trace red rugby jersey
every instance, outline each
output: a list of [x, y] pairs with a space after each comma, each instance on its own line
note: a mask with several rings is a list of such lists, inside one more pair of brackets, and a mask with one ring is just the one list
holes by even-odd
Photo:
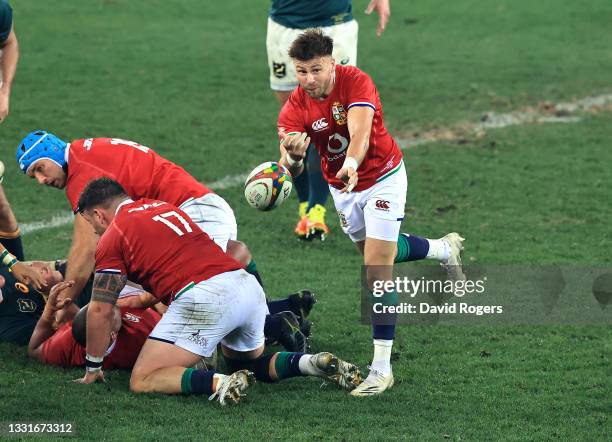
[[65, 191], [74, 212], [76, 213], [79, 196], [86, 186], [91, 180], [105, 176], [109, 177], [120, 183], [132, 199], [148, 198], [162, 200], [178, 206], [190, 198], [197, 198], [213, 191], [199, 182], [182, 168], [157, 154], [151, 149], [134, 142], [112, 138], [91, 138], [71, 141], [68, 151], [68, 173]]
[[173, 299], [174, 295], [191, 282], [196, 283], [206, 280], [218, 274], [243, 268], [241, 264], [227, 254], [180, 209], [165, 202], [147, 199], [142, 199], [137, 201], [127, 200], [118, 208], [115, 218], [105, 233], [101, 237], [96, 248], [96, 272], [115, 273], [126, 275], [130, 281], [141, 284], [145, 290], [161, 300]]
[[332, 186], [341, 189], [344, 185], [341, 180], [336, 179], [335, 175], [340, 170], [345, 159], [350, 137], [347, 122], [347, 111], [354, 106], [366, 106], [372, 108], [374, 112], [368, 150], [358, 170], [359, 178], [355, 191], [360, 191], [371, 187], [377, 180], [396, 167], [402, 161], [402, 154], [396, 142], [387, 131], [384, 125], [382, 107], [378, 93], [372, 80], [366, 73], [353, 66], [336, 65], [335, 85], [329, 96], [323, 100], [312, 99], [301, 87], [295, 89], [279, 114], [278, 123], [278, 132], [307, 132], [320, 154], [322, 170], [325, 178]]
[[[122, 309], [122, 326], [118, 333], [117, 340], [110, 354], [105, 357], [103, 363], [103, 369], [132, 369], [141, 349], [149, 335], [161, 317], [158, 313], [151, 309]], [[85, 366], [86, 349], [75, 341], [72, 335], [72, 320], [61, 326], [52, 337], [43, 343], [42, 351], [43, 363], [64, 367]]]

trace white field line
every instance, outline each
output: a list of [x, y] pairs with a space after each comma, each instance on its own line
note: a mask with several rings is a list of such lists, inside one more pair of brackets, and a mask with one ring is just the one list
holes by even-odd
[[[573, 123], [581, 120], [580, 116], [571, 116], [570, 114], [596, 111], [612, 104], [612, 93], [596, 96], [590, 96], [574, 101], [550, 104], [547, 109], [527, 109], [501, 114], [490, 112], [484, 114], [480, 122], [465, 126], [460, 130], [474, 135], [483, 134], [486, 130], [503, 128], [516, 125], [529, 124], [560, 123]], [[431, 135], [420, 137], [396, 139], [402, 149], [457, 138], [456, 131], [451, 128], [436, 131]], [[53, 216], [50, 220], [20, 224], [20, 228], [23, 234], [70, 224], [73, 220], [73, 215], [70, 211]], [[229, 175], [206, 185], [214, 190], [222, 190], [243, 185], [247, 175], [248, 174]]]
[[55, 215], [49, 220], [27, 223], [21, 223], [19, 226], [22, 234], [26, 234], [41, 230], [62, 226], [73, 223], [74, 216], [71, 211]]
[[472, 136], [482, 134], [487, 130], [503, 128], [516, 125], [527, 124], [560, 123], [571, 123], [581, 121], [581, 116], [573, 116], [569, 114], [597, 111], [612, 104], [612, 93], [596, 96], [589, 96], [575, 101], [546, 104], [545, 109], [530, 108], [502, 114], [498, 114], [494, 112], [486, 112], [478, 123], [465, 125], [459, 128], [451, 128], [433, 131], [420, 136], [397, 139], [399, 145], [403, 149], [429, 143], [459, 138], [458, 132], [462, 132]]

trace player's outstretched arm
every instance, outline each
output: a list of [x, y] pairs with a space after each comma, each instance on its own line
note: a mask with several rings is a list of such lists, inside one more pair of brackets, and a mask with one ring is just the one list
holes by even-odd
[[368, 106], [355, 106], [350, 108], [347, 114], [347, 123], [350, 136], [350, 141], [347, 150], [346, 158], [342, 167], [335, 176], [347, 184], [340, 192], [350, 192], [357, 185], [358, 179], [357, 169], [363, 160], [369, 147], [369, 142], [374, 110]]
[[368, 5], [365, 11], [365, 15], [370, 15], [373, 11], [377, 12], [379, 18], [376, 33], [379, 38], [384, 31], [391, 14], [390, 5], [390, 0], [371, 0]]
[[18, 41], [14, 30], [11, 31], [1, 50], [2, 50], [2, 55], [0, 59], [0, 67], [2, 79], [2, 85], [0, 88], [0, 123], [6, 118], [9, 112], [9, 105], [11, 89], [14, 76], [16, 71], [17, 63], [19, 56], [18, 45]]
[[45, 289], [47, 284], [41, 273], [37, 270], [26, 264], [17, 260], [17, 258], [8, 251], [5, 247], [0, 244], [0, 262], [7, 266], [14, 275], [17, 280], [25, 284], [31, 284], [38, 290]]
[[16, 279], [25, 284], [32, 284], [37, 290], [41, 290], [47, 287], [46, 281], [39, 271], [21, 262], [16, 262], [11, 269], [11, 272], [15, 275]]
[[120, 293], [127, 281], [127, 277], [121, 274], [113, 273], [96, 272], [94, 276], [93, 290], [87, 313], [87, 325], [86, 368], [85, 377], [75, 380], [75, 382], [87, 384], [100, 381], [104, 382], [104, 376], [101, 368], [104, 356], [108, 346], [108, 340], [112, 327], [113, 310]]
[[64, 290], [68, 288], [72, 285], [73, 281], [66, 281], [57, 284], [51, 288], [44, 310], [36, 325], [28, 345], [28, 354], [30, 357], [38, 360], [44, 362], [42, 351], [43, 344], [52, 336], [53, 336], [56, 330], [53, 326], [56, 312], [59, 308], [57, 303], [59, 294]]
[[95, 261], [95, 251], [98, 238], [93, 229], [81, 214], [75, 215], [72, 245], [69, 252], [65, 279], [74, 281], [73, 285], [63, 293], [60, 299], [67, 298], [73, 300], [80, 294], [93, 272]]

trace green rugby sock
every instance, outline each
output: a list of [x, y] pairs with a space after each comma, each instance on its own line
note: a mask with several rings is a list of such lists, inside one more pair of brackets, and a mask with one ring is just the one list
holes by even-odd
[[299, 362], [300, 358], [304, 355], [304, 353], [292, 352], [279, 352], [276, 359], [275, 364], [275, 369], [278, 379], [282, 379], [299, 376], [303, 376], [303, 375], [299, 367]]

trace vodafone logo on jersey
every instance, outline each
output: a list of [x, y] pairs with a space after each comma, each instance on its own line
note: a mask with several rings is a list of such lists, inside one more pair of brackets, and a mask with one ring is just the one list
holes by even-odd
[[342, 152], [347, 149], [349, 144], [349, 140], [338, 133], [334, 133], [333, 135], [329, 136], [327, 149], [331, 154], [337, 154]]
[[317, 120], [312, 123], [312, 129], [316, 132], [318, 132], [327, 129], [329, 125], [325, 118], [322, 118]]

